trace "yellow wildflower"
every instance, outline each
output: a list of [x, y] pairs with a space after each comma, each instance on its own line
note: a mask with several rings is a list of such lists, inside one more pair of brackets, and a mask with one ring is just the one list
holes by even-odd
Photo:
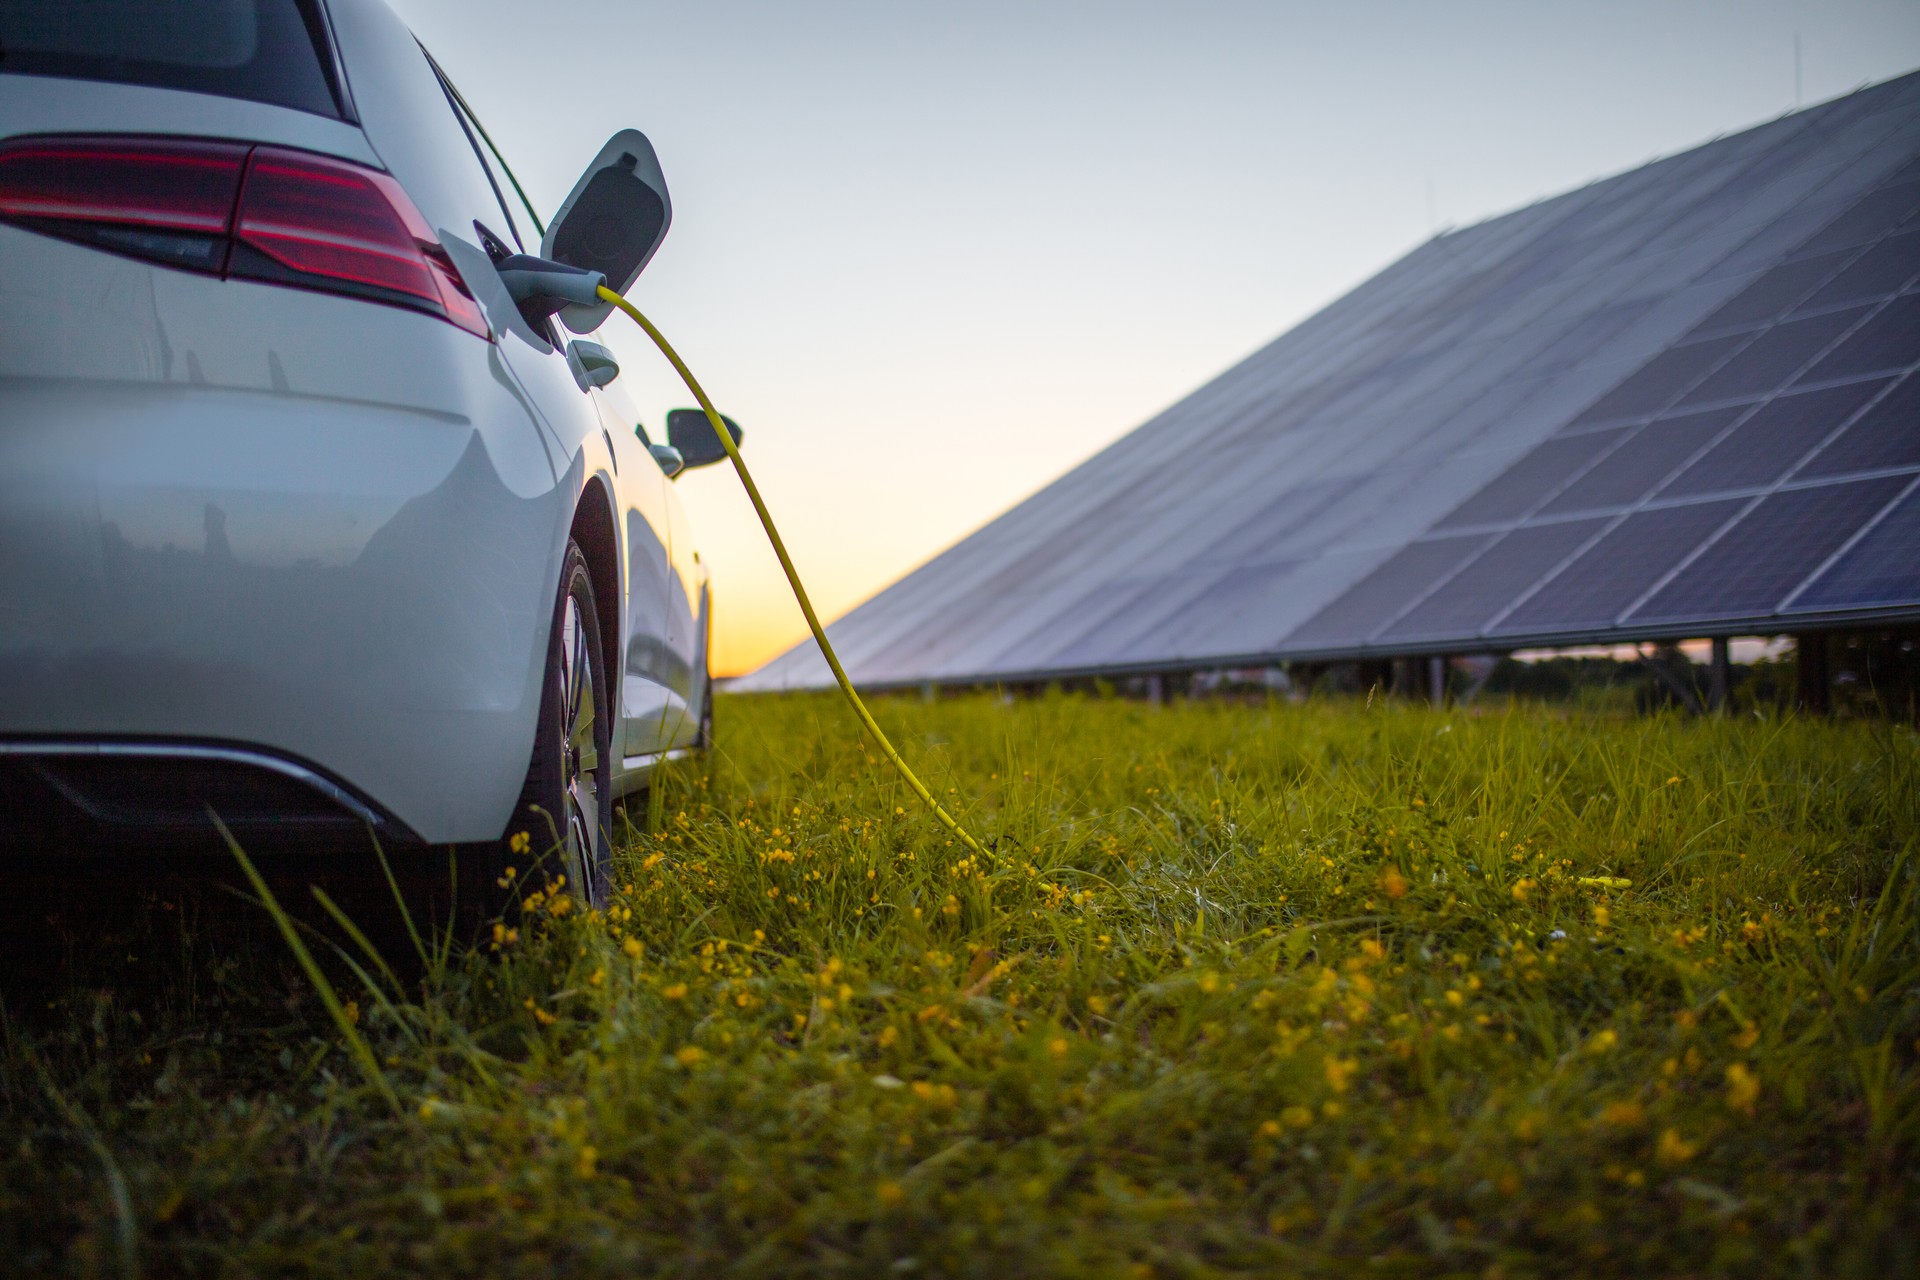
[[1611, 1029], [1603, 1029], [1589, 1038], [1585, 1047], [1589, 1054], [1598, 1055], [1606, 1053], [1615, 1047], [1618, 1042], [1617, 1033]]
[[1725, 1075], [1727, 1084], [1726, 1103], [1729, 1108], [1749, 1115], [1753, 1113], [1760, 1091], [1760, 1083], [1758, 1077], [1742, 1063], [1733, 1063], [1727, 1069]]
[[1691, 1159], [1698, 1152], [1698, 1144], [1684, 1140], [1676, 1129], [1669, 1127], [1662, 1132], [1656, 1145], [1656, 1157], [1661, 1163], [1669, 1165], [1678, 1165]]
[[702, 1061], [706, 1055], [704, 1050], [695, 1045], [684, 1045], [674, 1053], [675, 1058], [682, 1066], [690, 1067]]
[[1637, 1101], [1627, 1100], [1610, 1104], [1601, 1111], [1599, 1118], [1601, 1123], [1610, 1127], [1627, 1128], [1638, 1126], [1644, 1119], [1644, 1107]]
[[1304, 1128], [1310, 1126], [1313, 1120], [1313, 1113], [1309, 1108], [1297, 1104], [1285, 1108], [1281, 1114], [1281, 1120], [1286, 1124], [1295, 1128]]
[[663, 989], [661, 994], [665, 999], [678, 1001], [685, 998], [688, 993], [688, 986], [684, 983], [673, 983]]
[[639, 959], [644, 951], [643, 945], [636, 939], [629, 936], [622, 945], [622, 952], [631, 959]]
[[525, 854], [530, 847], [530, 836], [528, 832], [522, 831], [512, 835], [509, 842], [510, 851], [517, 854]]

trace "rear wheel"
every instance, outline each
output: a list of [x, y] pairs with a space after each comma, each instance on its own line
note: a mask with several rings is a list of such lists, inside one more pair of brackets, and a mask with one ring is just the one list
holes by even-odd
[[501, 842], [502, 906], [522, 887], [552, 891], [558, 886], [585, 907], [603, 906], [609, 895], [613, 798], [609, 690], [591, 580], [584, 554], [569, 541], [551, 626], [537, 729], [528, 773], [515, 813]]

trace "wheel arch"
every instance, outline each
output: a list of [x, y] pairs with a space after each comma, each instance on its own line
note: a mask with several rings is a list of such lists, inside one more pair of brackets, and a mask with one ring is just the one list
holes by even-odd
[[617, 721], [623, 665], [620, 659], [622, 643], [619, 530], [614, 518], [612, 496], [597, 475], [588, 481], [577, 504], [570, 535], [585, 556], [593, 589], [611, 710]]

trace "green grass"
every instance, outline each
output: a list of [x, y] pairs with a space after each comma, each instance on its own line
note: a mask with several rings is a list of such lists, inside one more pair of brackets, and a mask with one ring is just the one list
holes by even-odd
[[28, 1018], [10, 993], [0, 1076], [0, 1269], [204, 1274], [1213, 1276], [1232, 1275], [1907, 1274], [1920, 1264], [1920, 737], [1888, 723], [1602, 718], [1523, 710], [1472, 715], [1362, 702], [1167, 707], [1073, 698], [881, 703], [879, 718], [995, 855], [969, 861], [873, 758], [830, 698], [726, 699], [719, 756], [658, 786], [619, 868], [620, 900], [604, 918], [539, 903], [516, 937], [400, 985], [332, 969], [386, 1082], [373, 1084], [274, 936], [213, 957], [166, 913], [134, 951], [148, 983], [138, 1001], [114, 993], [123, 942]]

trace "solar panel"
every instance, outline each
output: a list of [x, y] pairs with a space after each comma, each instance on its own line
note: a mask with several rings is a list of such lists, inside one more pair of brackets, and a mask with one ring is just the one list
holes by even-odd
[[1881, 187], [1868, 193], [1808, 240], [1798, 251], [1801, 255], [1863, 244], [1876, 240], [1905, 223], [1920, 207], [1920, 182], [1909, 181]]
[[1864, 316], [1871, 308], [1857, 308], [1782, 322], [1766, 330], [1682, 398], [1682, 406], [1701, 405], [1720, 401], [1752, 398], [1787, 384], [1798, 372]]
[[1750, 340], [1750, 334], [1736, 334], [1697, 341], [1661, 352], [1575, 419], [1575, 423], [1598, 422], [1644, 416], [1660, 410]]
[[1441, 529], [1510, 522], [1524, 516], [1566, 480], [1616, 442], [1625, 433], [1623, 428], [1552, 439], [1540, 444], [1434, 526]]
[[1407, 601], [1417, 597], [1493, 540], [1492, 535], [1468, 535], [1425, 540], [1407, 545], [1284, 638], [1291, 648], [1359, 644], [1402, 609]]
[[1643, 511], [1626, 518], [1495, 625], [1494, 634], [1523, 634], [1609, 626], [1629, 606], [1746, 504], [1742, 499], [1731, 499]]
[[1441, 586], [1379, 637], [1383, 641], [1397, 642], [1444, 636], [1474, 635], [1497, 614], [1608, 523], [1603, 519], [1581, 519], [1559, 523], [1531, 526], [1509, 533]]
[[[1912, 563], [1911, 514], [1870, 525], [1920, 474], [1920, 238], [1920, 72], [1434, 238], [833, 624], [853, 677], [896, 683], [1126, 670], [1473, 649], [1789, 629], [1782, 602], [1804, 588], [1812, 610], [1860, 608], [1920, 621], [1920, 586], [1884, 565]], [[806, 645], [767, 666], [746, 687], [826, 685], [832, 675]], [[1170, 461], [1168, 441], [1205, 441]]]
[[1920, 361], [1920, 295], [1905, 295], [1888, 304], [1807, 373], [1800, 381], [1824, 381], [1898, 370]]
[[1862, 382], [1778, 397], [1764, 404], [1660, 491], [1663, 498], [1763, 487], [1784, 478], [1814, 447], [1837, 429], [1884, 387], [1883, 382]]
[[1805, 297], [1854, 256], [1854, 250], [1848, 249], [1774, 266], [1763, 273], [1697, 327], [1695, 332], [1702, 334], [1725, 330], [1749, 328], [1775, 320]]
[[1633, 434], [1627, 441], [1601, 460], [1543, 508], [1541, 515], [1556, 515], [1584, 511], [1609, 510], [1634, 505], [1648, 496], [1683, 463], [1749, 409], [1745, 405], [1658, 418]]
[[1876, 244], [1801, 303], [1799, 310], [1814, 310], [1884, 298], [1900, 291], [1920, 272], [1920, 231], [1910, 231], [1887, 238]]
[[1722, 616], [1767, 616], [1826, 559], [1891, 500], [1909, 482], [1896, 476], [1780, 492], [1765, 498], [1630, 616], [1630, 620], [1645, 623], [1666, 620], [1705, 620]]
[[1791, 611], [1868, 608], [1904, 604], [1920, 596], [1920, 492], [1911, 492], [1789, 605]]
[[[1800, 473], [1806, 477], [1821, 477], [1888, 468], [1920, 465], [1920, 377], [1908, 376], [1897, 388], [1867, 410], [1840, 437], [1821, 450]], [[1884, 389], [1885, 380], [1870, 385]]]

